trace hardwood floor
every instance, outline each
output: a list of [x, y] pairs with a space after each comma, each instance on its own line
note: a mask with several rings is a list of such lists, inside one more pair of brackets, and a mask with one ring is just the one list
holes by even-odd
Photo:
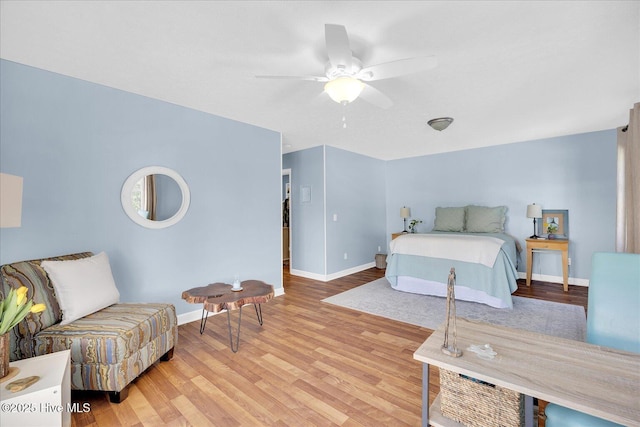
[[[178, 346], [171, 361], [155, 363], [131, 385], [128, 398], [121, 404], [111, 404], [105, 393], [73, 392], [71, 401], [90, 405], [90, 411], [72, 414], [72, 426], [330, 426], [419, 426], [421, 413], [421, 364], [413, 359], [412, 354], [430, 334], [431, 330], [323, 303], [322, 299], [382, 277], [385, 271], [374, 268], [326, 283], [284, 274], [285, 294], [262, 306], [264, 325], [259, 326], [252, 308], [246, 307], [243, 314], [240, 348], [235, 354], [230, 351], [226, 314], [209, 318], [204, 335], [199, 334], [199, 321], [180, 326]], [[571, 286], [567, 295], [560, 284], [533, 282], [530, 289], [520, 280], [516, 295], [587, 306], [587, 288]], [[438, 375], [433, 373], [430, 380], [430, 396], [435, 397], [439, 387]]]

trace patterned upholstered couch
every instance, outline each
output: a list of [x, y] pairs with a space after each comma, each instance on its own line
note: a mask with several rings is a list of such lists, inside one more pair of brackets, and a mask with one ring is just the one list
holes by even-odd
[[41, 265], [42, 261], [61, 261], [76, 260], [91, 257], [92, 253], [87, 252], [38, 260], [16, 262], [0, 266], [1, 292], [4, 296], [10, 288], [17, 288], [23, 285], [28, 288], [28, 297], [33, 299], [35, 303], [43, 303], [48, 307], [44, 312], [29, 315], [10, 332], [11, 361], [68, 349], [71, 349], [71, 388], [77, 390], [97, 390], [109, 392], [111, 401], [119, 403], [127, 397], [129, 384], [152, 364], [159, 360], [169, 360], [173, 355], [173, 350], [177, 342], [177, 321], [175, 307], [170, 304], [148, 303], [117, 303], [61, 326], [63, 314], [54, 289], [48, 274]]

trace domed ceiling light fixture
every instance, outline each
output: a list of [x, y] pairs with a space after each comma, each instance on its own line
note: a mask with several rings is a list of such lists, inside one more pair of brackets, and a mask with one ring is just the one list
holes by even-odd
[[329, 95], [331, 99], [340, 104], [345, 104], [353, 102], [361, 93], [364, 88], [364, 83], [356, 78], [348, 76], [341, 76], [343, 77], [338, 77], [326, 83], [324, 87], [325, 92]]
[[444, 117], [440, 118], [435, 118], [428, 121], [428, 125], [430, 126], [434, 129], [438, 131], [441, 131], [445, 129], [452, 123], [454, 119], [450, 117]]

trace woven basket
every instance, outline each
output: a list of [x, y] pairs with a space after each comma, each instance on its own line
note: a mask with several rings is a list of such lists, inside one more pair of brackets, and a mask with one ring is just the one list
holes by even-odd
[[440, 369], [440, 386], [441, 412], [446, 417], [470, 427], [520, 427], [524, 425], [524, 396], [520, 393], [461, 375], [444, 369]]
[[375, 263], [376, 268], [381, 269], [386, 269], [387, 265], [386, 258], [386, 254], [376, 254], [375, 257]]

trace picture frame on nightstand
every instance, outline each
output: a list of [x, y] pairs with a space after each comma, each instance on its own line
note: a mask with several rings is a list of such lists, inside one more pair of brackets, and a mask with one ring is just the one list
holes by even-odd
[[[568, 210], [546, 210], [542, 209], [542, 217], [538, 222], [538, 230], [537, 234], [541, 237], [547, 239], [569, 239], [569, 219]], [[551, 234], [549, 231], [549, 227], [551, 226], [556, 229]]]

